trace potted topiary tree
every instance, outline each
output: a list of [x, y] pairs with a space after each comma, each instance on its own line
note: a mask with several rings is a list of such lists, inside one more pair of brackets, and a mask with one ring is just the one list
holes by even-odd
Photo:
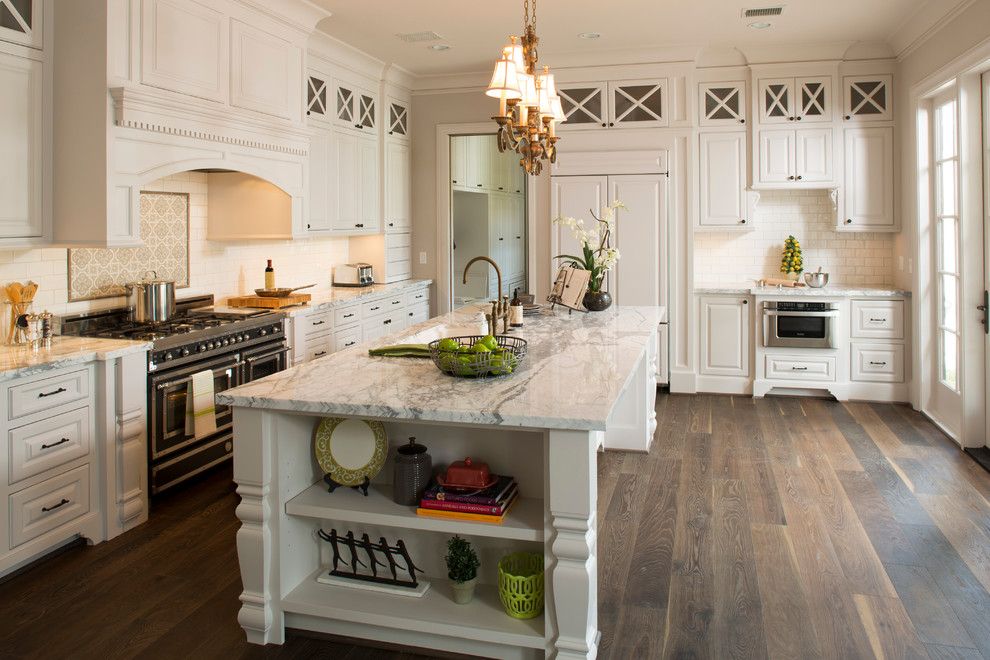
[[448, 571], [448, 576], [452, 581], [454, 601], [459, 604], [466, 604], [472, 600], [477, 577], [477, 569], [481, 564], [470, 542], [456, 535], [447, 541], [447, 552], [445, 559]]

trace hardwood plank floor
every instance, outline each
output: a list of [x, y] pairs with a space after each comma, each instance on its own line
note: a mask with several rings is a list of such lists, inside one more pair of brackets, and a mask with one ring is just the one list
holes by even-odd
[[[990, 659], [990, 476], [921, 416], [906, 406], [802, 399], [661, 395], [658, 402], [658, 430], [650, 454], [607, 453], [598, 459], [601, 658], [873, 658]], [[340, 659], [441, 657], [411, 650], [375, 649], [354, 641], [291, 634], [283, 647], [249, 646], [236, 620], [240, 587], [235, 544], [237, 499], [228, 471], [220, 470], [182, 492], [156, 502], [151, 522], [113, 541], [93, 547], [73, 546], [0, 583], [0, 660], [28, 658], [315, 658]]]

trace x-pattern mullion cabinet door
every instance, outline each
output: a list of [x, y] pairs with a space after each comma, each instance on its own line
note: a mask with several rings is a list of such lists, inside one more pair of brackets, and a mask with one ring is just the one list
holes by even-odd
[[843, 81], [844, 95], [843, 102], [843, 121], [890, 121], [892, 117], [892, 76], [883, 74], [870, 76], [844, 76]]
[[43, 0], [0, 0], [0, 40], [19, 44], [39, 49], [43, 47]]
[[609, 127], [635, 126], [644, 127], [666, 126], [669, 124], [667, 110], [667, 90], [666, 79], [659, 80], [641, 80], [608, 82], [609, 96]]
[[328, 86], [326, 77], [312, 71], [307, 77], [306, 88], [306, 114], [311, 119], [327, 120], [328, 116], [327, 106], [328, 102]]
[[393, 138], [408, 139], [408, 122], [409, 118], [408, 114], [408, 104], [394, 99], [389, 99], [387, 109], [387, 120], [386, 127], [387, 135]]
[[337, 83], [335, 86], [334, 117], [335, 121], [340, 124], [349, 128], [353, 128], [356, 122], [356, 110], [355, 97], [357, 92], [354, 87], [345, 83]]
[[832, 85], [830, 77], [812, 77], [810, 78], [797, 78], [794, 85], [796, 106], [794, 110], [795, 120], [803, 123], [816, 122], [832, 122]]
[[705, 82], [699, 84], [699, 124], [704, 127], [727, 126], [740, 126], [746, 124], [745, 81], [732, 81], [730, 82]]
[[357, 106], [357, 119], [355, 127], [361, 130], [368, 131], [374, 131], [377, 124], [377, 103], [376, 99], [372, 94], [364, 92], [359, 92], [356, 98]]
[[588, 82], [586, 83], [558, 84], [557, 87], [566, 121], [561, 125], [561, 129], [573, 130], [602, 128], [607, 127], [608, 117], [606, 96], [607, 86], [605, 82]]
[[779, 79], [759, 79], [758, 102], [760, 114], [759, 120], [761, 124], [787, 123], [794, 121], [793, 78], [781, 78]]

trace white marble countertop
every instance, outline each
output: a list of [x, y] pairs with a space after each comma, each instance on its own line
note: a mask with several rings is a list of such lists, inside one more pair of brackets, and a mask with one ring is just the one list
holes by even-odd
[[[330, 309], [334, 307], [382, 296], [393, 295], [409, 290], [422, 288], [431, 285], [434, 280], [428, 279], [412, 279], [386, 284], [376, 284], [366, 287], [335, 287], [328, 291], [319, 292], [312, 294], [312, 300], [306, 304], [274, 310], [290, 317]], [[214, 307], [215, 312], [256, 312], [260, 310], [253, 308], [231, 308], [221, 304]]]
[[525, 326], [510, 333], [528, 340], [528, 354], [523, 364], [511, 376], [478, 380], [457, 378], [441, 373], [429, 359], [369, 357], [369, 347], [405, 343], [424, 343], [440, 337], [485, 333], [484, 307], [479, 304], [415, 325], [400, 333], [354, 347], [216, 395], [218, 404], [317, 414], [427, 420], [441, 422], [582, 430], [604, 430], [616, 403], [631, 382], [634, 371], [647, 349], [650, 335], [667, 316], [663, 307], [616, 307], [601, 313], [571, 313], [561, 309], [526, 319]]
[[6, 380], [93, 361], [114, 359], [131, 353], [147, 351], [151, 346], [150, 342], [65, 336], [53, 337], [53, 344], [51, 349], [34, 351], [28, 346], [0, 346], [0, 380]]
[[782, 296], [846, 297], [865, 297], [870, 298], [893, 297], [911, 297], [910, 291], [893, 287], [858, 285], [829, 285], [823, 288], [762, 286], [754, 283], [731, 283], [727, 284], [696, 284], [693, 291], [697, 294], [727, 295]]

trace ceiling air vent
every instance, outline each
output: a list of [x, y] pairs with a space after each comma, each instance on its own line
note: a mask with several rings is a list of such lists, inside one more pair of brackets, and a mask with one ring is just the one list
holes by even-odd
[[405, 33], [401, 33], [394, 35], [404, 42], [413, 43], [429, 41], [435, 41], [441, 39], [441, 35], [433, 31], [421, 31], [423, 32]]
[[782, 6], [774, 6], [776, 7], [753, 8], [743, 10], [742, 15], [743, 18], [760, 18], [780, 16], [782, 14], [784, 7]]

